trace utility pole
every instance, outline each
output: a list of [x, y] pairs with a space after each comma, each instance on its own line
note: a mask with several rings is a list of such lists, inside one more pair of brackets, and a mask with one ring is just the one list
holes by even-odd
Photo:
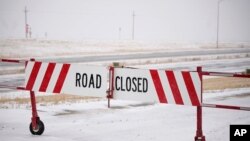
[[29, 26], [28, 28], [27, 17], [27, 13], [28, 11], [26, 5], [25, 7], [25, 11], [24, 9], [25, 17], [25, 37], [27, 40], [28, 36], [28, 30]]
[[32, 34], [31, 27], [29, 25], [29, 33], [28, 31], [29, 35], [30, 40], [32, 36]]
[[135, 22], [135, 12], [133, 10], [132, 19], [132, 40], [134, 40], [134, 36], [135, 26], [134, 28]]
[[219, 20], [220, 14], [219, 16], [220, 12], [219, 13], [220, 9], [220, 0], [218, 0], [217, 7], [217, 33], [216, 44], [216, 48], [219, 48]]
[[216, 44], [216, 48], [219, 48], [219, 33], [220, 19], [220, 3], [224, 0], [218, 0], [217, 5], [217, 33]]

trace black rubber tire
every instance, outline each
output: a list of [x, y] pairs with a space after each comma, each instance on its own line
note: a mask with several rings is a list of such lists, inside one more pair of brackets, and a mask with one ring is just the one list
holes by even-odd
[[37, 127], [38, 125], [38, 129], [36, 130], [33, 129], [32, 124], [31, 122], [29, 127], [31, 134], [36, 135], [42, 135], [44, 131], [45, 127], [42, 121], [40, 120], [39, 119], [37, 125], [38, 123]]

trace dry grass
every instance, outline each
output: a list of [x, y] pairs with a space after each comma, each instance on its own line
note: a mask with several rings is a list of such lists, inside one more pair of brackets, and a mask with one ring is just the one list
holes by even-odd
[[205, 79], [203, 82], [203, 89], [206, 90], [221, 90], [229, 88], [243, 88], [250, 87], [250, 79], [248, 78], [244, 78], [228, 77], [220, 77], [222, 78], [217, 78]]
[[[87, 97], [71, 95], [63, 94], [54, 94], [56, 95], [44, 96], [37, 96], [36, 98], [36, 102], [39, 103], [45, 103], [56, 104], [68, 102], [74, 103], [73, 102], [92, 100], [98, 100], [98, 98], [94, 97]], [[0, 103], [11, 103], [22, 104], [26, 104], [30, 103], [30, 98], [13, 98], [15, 99], [7, 98], [1, 98], [0, 101]]]

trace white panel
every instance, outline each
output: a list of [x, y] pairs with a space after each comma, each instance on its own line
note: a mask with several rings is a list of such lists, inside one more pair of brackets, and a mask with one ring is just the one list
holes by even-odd
[[106, 90], [107, 92], [108, 86], [107, 78], [108, 70], [106, 67], [98, 66], [89, 66], [76, 64], [72, 64], [69, 70], [62, 88], [61, 93], [68, 94], [78, 95], [83, 96], [104, 97], [108, 96], [107, 95]]

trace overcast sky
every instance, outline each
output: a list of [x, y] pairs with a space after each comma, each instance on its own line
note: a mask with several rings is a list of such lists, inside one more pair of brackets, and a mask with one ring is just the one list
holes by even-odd
[[[217, 24], [217, 12], [218, 0], [0, 0], [0, 38], [25, 38], [24, 19], [24, 7], [27, 6], [28, 10], [28, 23], [31, 27], [33, 38], [45, 38], [46, 33], [48, 39], [84, 40], [115, 40], [119, 39], [119, 27], [121, 30], [121, 39], [126, 40], [132, 38], [132, 13], [135, 12], [135, 40], [153, 40], [170, 42], [213, 43], [216, 41]], [[250, 42], [250, 0], [222, 0], [219, 5], [220, 7], [219, 38], [220, 42]]]

